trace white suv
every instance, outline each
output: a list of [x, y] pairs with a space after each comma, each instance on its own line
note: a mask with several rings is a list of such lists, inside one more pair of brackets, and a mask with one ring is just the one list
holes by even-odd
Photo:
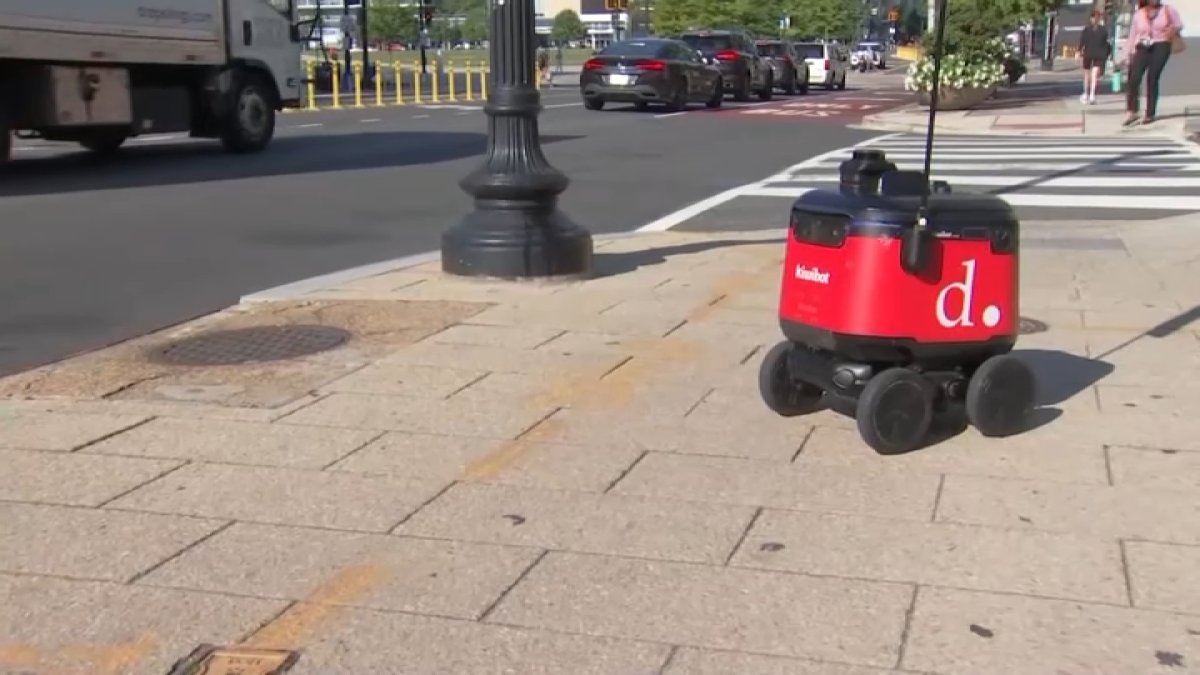
[[823, 86], [827, 89], [845, 89], [846, 85], [848, 65], [848, 53], [839, 45], [830, 43], [808, 42], [799, 42], [794, 44], [795, 49], [798, 56], [805, 59], [809, 65], [809, 80], [812, 85]]

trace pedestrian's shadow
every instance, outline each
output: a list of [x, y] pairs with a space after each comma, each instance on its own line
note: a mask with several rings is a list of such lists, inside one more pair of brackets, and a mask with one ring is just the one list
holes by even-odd
[[751, 245], [779, 245], [785, 242], [784, 238], [750, 240], [730, 239], [699, 241], [626, 252], [615, 252], [607, 253], [601, 248], [594, 256], [593, 268], [595, 277], [608, 277], [632, 272], [642, 267], [661, 264], [674, 257], [705, 252], [713, 249]]

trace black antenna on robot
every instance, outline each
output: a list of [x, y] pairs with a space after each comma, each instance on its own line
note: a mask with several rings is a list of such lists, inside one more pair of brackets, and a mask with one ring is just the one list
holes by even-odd
[[935, 43], [933, 49], [933, 70], [924, 154], [924, 165], [923, 169], [925, 189], [923, 190], [918, 215], [918, 227], [924, 228], [927, 224], [926, 218], [930, 195], [932, 191], [931, 172], [933, 147], [934, 143], [936, 115], [940, 96], [940, 81], [942, 61], [944, 54], [944, 40], [948, 0], [937, 0], [937, 18]]

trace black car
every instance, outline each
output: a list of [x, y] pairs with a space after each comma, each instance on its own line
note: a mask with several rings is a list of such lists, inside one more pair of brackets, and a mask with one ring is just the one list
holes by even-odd
[[809, 83], [810, 71], [807, 61], [797, 55], [791, 42], [784, 40], [759, 40], [756, 44], [758, 54], [769, 62], [773, 69], [775, 86], [781, 89], [788, 95], [794, 95], [798, 93], [807, 94], [809, 90]]
[[641, 110], [653, 103], [665, 104], [672, 111], [681, 111], [691, 102], [703, 102], [708, 108], [717, 108], [722, 104], [725, 85], [720, 69], [707, 63], [696, 51], [681, 41], [657, 38], [628, 40], [612, 43], [584, 64], [580, 77], [580, 88], [585, 106], [592, 110], [601, 110], [608, 101], [632, 103]]
[[736, 101], [748, 101], [752, 91], [757, 92], [759, 98], [764, 101], [772, 99], [774, 86], [773, 71], [768, 62], [759, 56], [752, 36], [746, 31], [730, 29], [726, 30], [706, 30], [685, 32], [678, 38], [700, 53], [710, 62], [719, 65], [724, 77], [724, 87], [733, 93]]

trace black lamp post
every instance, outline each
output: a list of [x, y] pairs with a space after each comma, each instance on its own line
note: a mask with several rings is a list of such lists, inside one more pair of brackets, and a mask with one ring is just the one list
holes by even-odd
[[541, 149], [537, 117], [541, 112], [540, 95], [535, 84], [535, 16], [533, 0], [493, 0], [490, 19], [490, 53], [493, 81], [485, 111], [488, 117], [488, 145], [484, 164], [460, 182], [461, 187], [475, 198], [475, 211], [442, 235], [442, 271], [454, 275], [511, 279], [584, 276], [591, 272], [593, 249], [591, 234], [557, 209], [557, 198], [568, 186], [569, 178], [549, 164]]

